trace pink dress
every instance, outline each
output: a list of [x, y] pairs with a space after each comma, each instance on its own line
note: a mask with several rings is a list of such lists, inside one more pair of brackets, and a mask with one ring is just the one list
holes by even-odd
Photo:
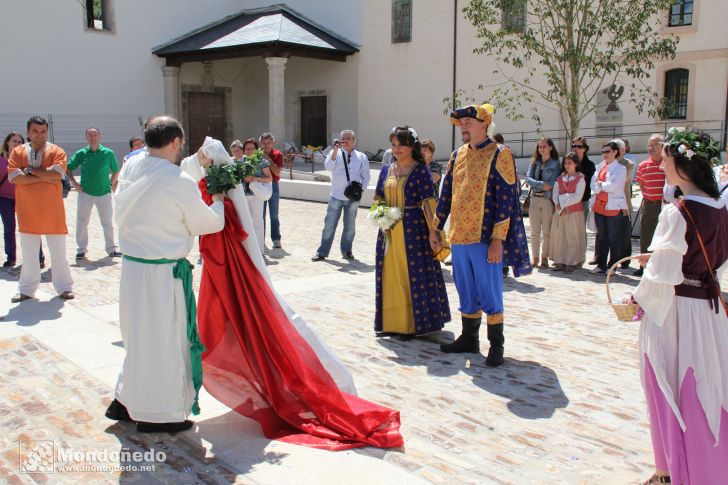
[[[719, 300], [720, 290], [712, 282], [695, 228], [682, 206], [668, 205], [662, 210], [650, 250], [654, 251], [634, 296], [645, 312], [641, 325], [640, 340], [642, 376], [649, 412], [655, 464], [658, 471], [670, 473], [672, 484], [700, 485], [725, 484], [728, 476], [728, 316]], [[724, 201], [686, 195], [682, 202], [694, 218], [719, 282], [728, 266], [728, 211]]]

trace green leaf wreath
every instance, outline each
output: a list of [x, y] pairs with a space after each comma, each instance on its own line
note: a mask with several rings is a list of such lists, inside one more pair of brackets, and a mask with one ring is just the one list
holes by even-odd
[[207, 189], [210, 194], [225, 193], [234, 188], [248, 176], [254, 176], [258, 171], [264, 151], [258, 148], [250, 157], [244, 157], [243, 161], [219, 165], [214, 164], [206, 168]]
[[233, 163], [229, 164], [216, 165], [214, 164], [206, 168], [206, 176], [208, 192], [211, 194], [224, 193], [236, 187], [240, 180], [238, 164]]

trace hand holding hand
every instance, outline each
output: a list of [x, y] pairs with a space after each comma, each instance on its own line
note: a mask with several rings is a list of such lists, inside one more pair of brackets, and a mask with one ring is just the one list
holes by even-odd
[[437, 253], [438, 252], [439, 252], [442, 247], [442, 245], [439, 234], [437, 230], [431, 230], [430, 233], [429, 238], [430, 246], [433, 252]]
[[550, 190], [554, 187], [553, 186], [547, 183], [544, 183], [543, 188], [546, 191]]

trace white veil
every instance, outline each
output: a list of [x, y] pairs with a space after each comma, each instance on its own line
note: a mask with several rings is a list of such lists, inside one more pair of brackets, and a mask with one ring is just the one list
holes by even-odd
[[[244, 230], [250, 235], [241, 243], [258, 270], [266, 281], [281, 307], [294, 327], [315, 352], [324, 367], [330, 374], [340, 390], [353, 395], [357, 394], [352, 375], [343, 363], [314, 332], [303, 318], [294, 311], [274, 288], [258, 245], [254, 227], [242, 185], [240, 183], [236, 188], [228, 191], [227, 195], [232, 201]], [[182, 161], [181, 168], [197, 181], [204, 177], [204, 172], [195, 154]]]

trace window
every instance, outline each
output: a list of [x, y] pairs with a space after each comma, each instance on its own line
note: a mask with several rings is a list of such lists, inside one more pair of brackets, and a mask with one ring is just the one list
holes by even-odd
[[503, 2], [501, 22], [502, 29], [511, 32], [525, 32], [527, 16], [527, 0], [506, 0]]
[[112, 0], [85, 0], [85, 24], [87, 29], [99, 31], [114, 31], [113, 13], [113, 9], [111, 4]]
[[689, 70], [680, 68], [670, 70], [665, 73], [665, 104], [663, 117], [667, 119], [687, 119]]
[[412, 18], [412, 0], [392, 0], [392, 43], [411, 42]]
[[671, 27], [692, 25], [693, 15], [693, 8], [694, 0], [675, 0], [670, 9], [669, 20], [669, 26]]

